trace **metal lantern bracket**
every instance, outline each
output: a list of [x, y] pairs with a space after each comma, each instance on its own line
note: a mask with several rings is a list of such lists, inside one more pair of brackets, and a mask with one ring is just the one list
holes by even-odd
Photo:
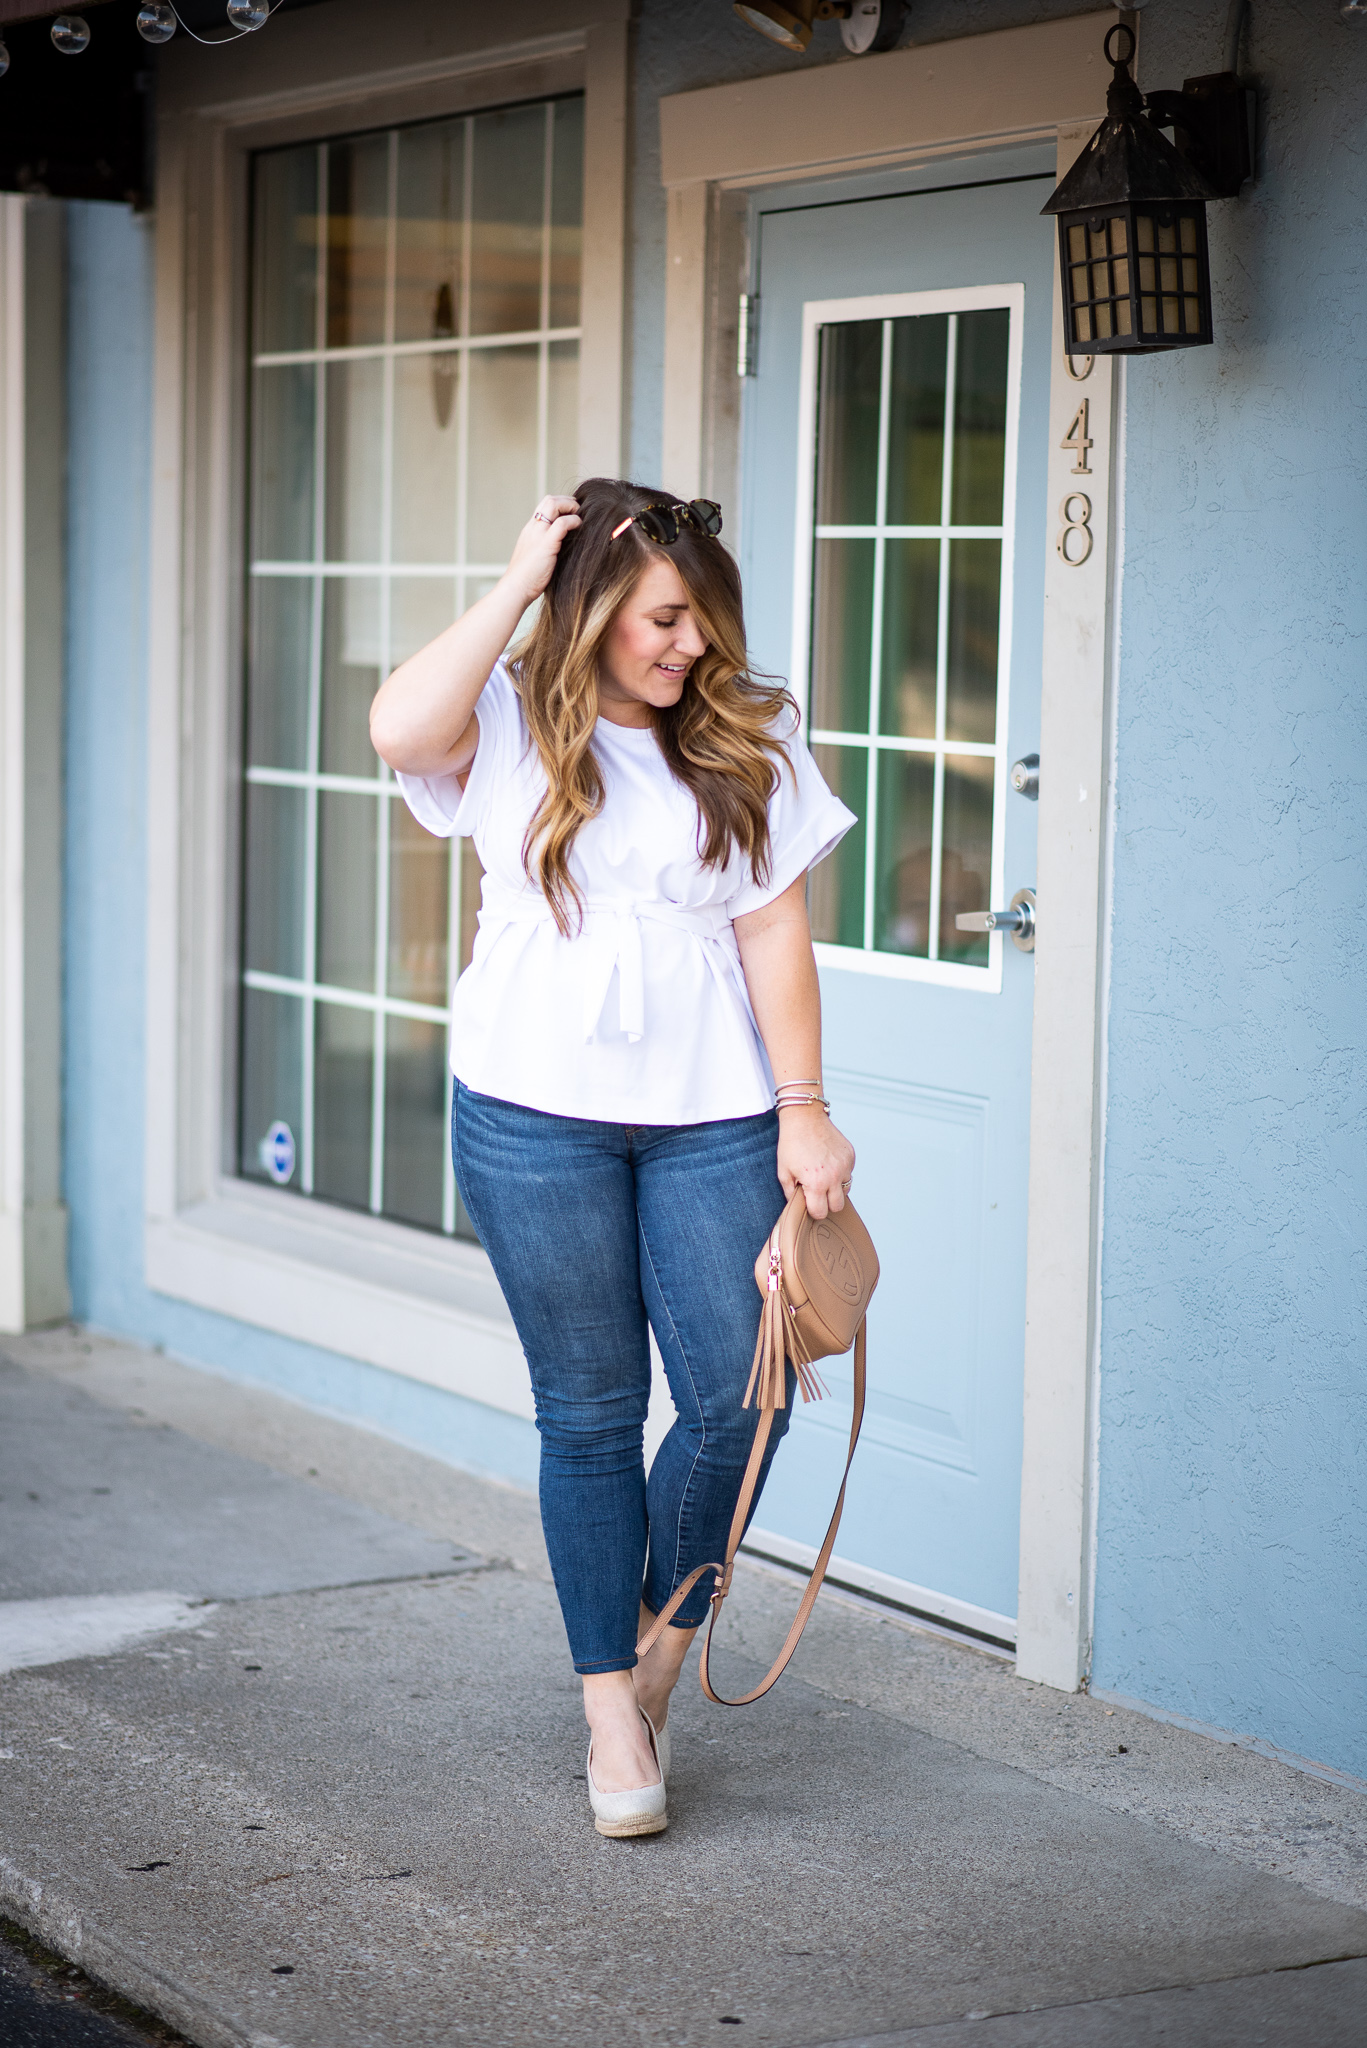
[[1173, 128], [1176, 149], [1208, 184], [1217, 198], [1235, 198], [1254, 171], [1253, 143], [1256, 100], [1255, 90], [1242, 84], [1234, 71], [1226, 71], [1185, 80], [1181, 91], [1158, 90], [1145, 95], [1145, 112], [1157, 128]]

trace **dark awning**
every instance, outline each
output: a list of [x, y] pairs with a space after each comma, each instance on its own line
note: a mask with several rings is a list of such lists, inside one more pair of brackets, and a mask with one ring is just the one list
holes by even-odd
[[[30, 0], [0, 0], [0, 31], [10, 56], [9, 70], [0, 80], [0, 191], [40, 193], [57, 197], [108, 200], [141, 206], [150, 202], [151, 99], [158, 51], [137, 35], [137, 0], [77, 0], [65, 10]], [[51, 44], [51, 18], [62, 10], [81, 14], [91, 29], [89, 46], [77, 56], [60, 54]], [[181, 19], [198, 33], [226, 33], [225, 0], [176, 0]], [[317, 0], [279, 0], [283, 8], [315, 4]]]

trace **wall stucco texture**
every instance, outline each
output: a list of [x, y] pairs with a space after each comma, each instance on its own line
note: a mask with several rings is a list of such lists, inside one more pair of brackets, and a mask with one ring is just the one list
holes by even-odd
[[[1367, 1176], [1362, 1075], [1367, 1064], [1367, 962], [1362, 929], [1367, 780], [1367, 405], [1362, 378], [1367, 40], [1344, 27], [1329, 0], [1254, 0], [1243, 68], [1260, 84], [1260, 169], [1246, 197], [1210, 207], [1216, 346], [1127, 364], [1123, 600], [1119, 673], [1100, 1378], [1100, 1480], [1093, 1682], [1367, 1776], [1367, 1339]], [[1145, 10], [1142, 83], [1166, 86], [1219, 65], [1221, 9], [1166, 0]]]

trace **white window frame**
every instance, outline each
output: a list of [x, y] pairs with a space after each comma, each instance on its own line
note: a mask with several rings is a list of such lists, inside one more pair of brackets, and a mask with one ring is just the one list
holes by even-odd
[[523, 0], [514, 43], [496, 10], [453, 10], [445, 0], [414, 0], [387, 20], [380, 54], [369, 0], [334, 0], [330, 8], [287, 16], [224, 63], [220, 53], [175, 41], [159, 78], [149, 697], [145, 1226], [145, 1279], [154, 1291], [529, 1418], [533, 1411], [522, 1352], [486, 1257], [477, 1247], [236, 1177], [239, 831], [245, 556], [248, 158], [256, 150], [583, 91], [585, 96], [585, 196], [579, 445], [581, 471], [617, 473], [621, 446], [628, 0]]
[[[1005, 308], [1010, 314], [1003, 498], [1001, 590], [1004, 596], [999, 627], [997, 718], [993, 743], [899, 742], [902, 750], [927, 752], [940, 764], [947, 752], [991, 757], [994, 762], [990, 903], [1003, 901], [1006, 764], [1014, 604], [1015, 534], [1020, 392], [1023, 345], [1024, 287], [1017, 282], [999, 285], [804, 302], [798, 425], [798, 472], [790, 674], [793, 691], [809, 726], [809, 675], [820, 330], [827, 323], [879, 320]], [[839, 970], [928, 983], [979, 993], [1001, 992], [1003, 934], [990, 934], [988, 964], [982, 967], [823, 942], [814, 946], [818, 963]], [[936, 772], [931, 930], [937, 931], [943, 783], [943, 772]], [[942, 552], [938, 698], [943, 712], [947, 639], [944, 612], [949, 562]], [[876, 830], [866, 834], [865, 915], [867, 926], [877, 858]], [[881, 632], [881, 585], [873, 598], [875, 641]], [[807, 735], [813, 745], [828, 742], [826, 733], [811, 727]], [[874, 644], [871, 667], [877, 676], [880, 649]], [[947, 478], [952, 436], [947, 431], [945, 457]], [[924, 529], [947, 540], [950, 528]], [[877, 528], [884, 531], [880, 505]]]

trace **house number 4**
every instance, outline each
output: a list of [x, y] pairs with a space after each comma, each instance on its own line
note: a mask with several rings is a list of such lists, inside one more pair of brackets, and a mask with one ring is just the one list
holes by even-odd
[[1061, 450], [1074, 452], [1073, 474], [1091, 474], [1088, 453], [1094, 444], [1088, 433], [1089, 419], [1089, 400], [1084, 397], [1060, 445]]
[[[1081, 567], [1089, 558], [1094, 544], [1091, 526], [1092, 506], [1089, 495], [1076, 489], [1064, 495], [1059, 508], [1060, 527], [1056, 545], [1062, 561], [1069, 567]], [[1060, 444], [1061, 449], [1074, 455], [1073, 474], [1091, 476], [1088, 455], [1094, 444], [1089, 435], [1089, 399], [1083, 398]]]

